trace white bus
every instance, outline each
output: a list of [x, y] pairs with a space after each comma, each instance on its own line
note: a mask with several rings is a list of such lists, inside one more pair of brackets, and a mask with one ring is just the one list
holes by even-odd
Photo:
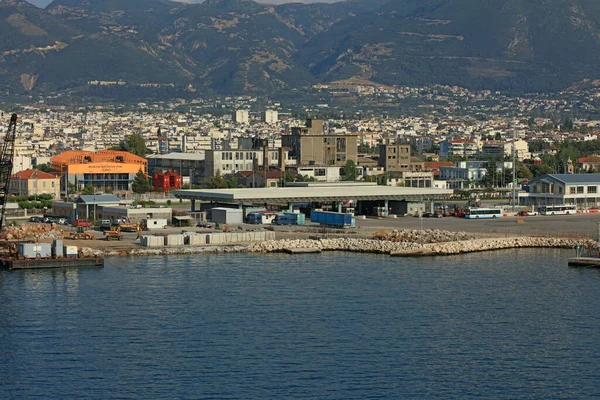
[[576, 205], [549, 205], [540, 207], [540, 214], [545, 215], [561, 215], [576, 214], [577, 210]]
[[492, 218], [499, 218], [503, 216], [502, 208], [468, 208], [464, 216], [464, 217], [469, 219]]

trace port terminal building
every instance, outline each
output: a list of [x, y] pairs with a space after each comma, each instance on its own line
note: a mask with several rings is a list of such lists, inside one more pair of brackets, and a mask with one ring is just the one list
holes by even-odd
[[413, 202], [424, 202], [451, 198], [454, 190], [448, 189], [403, 187], [395, 186], [382, 186], [374, 183], [348, 182], [320, 183], [316, 182], [293, 182], [291, 186], [271, 188], [178, 190], [172, 192], [176, 198], [191, 201], [191, 211], [196, 212], [205, 210], [217, 206], [223, 206], [234, 207], [246, 210], [254, 210], [258, 207], [268, 208], [273, 205], [277, 205], [284, 209], [292, 210], [300, 205], [310, 208], [324, 204], [329, 205], [333, 211], [343, 212], [349, 204], [357, 215], [377, 215], [381, 216], [400, 213], [400, 203]]
[[77, 190], [81, 190], [90, 183], [97, 192], [131, 192], [133, 182], [137, 173], [141, 170], [144, 174], [148, 175], [148, 163], [146, 159], [125, 151], [105, 150], [94, 152], [79, 150], [69, 150], [50, 158], [50, 166], [51, 172], [60, 177], [63, 186], [62, 191], [67, 192], [69, 185]]

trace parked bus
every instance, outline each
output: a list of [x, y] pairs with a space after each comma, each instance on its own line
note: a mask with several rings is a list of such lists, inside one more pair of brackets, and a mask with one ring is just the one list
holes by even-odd
[[540, 207], [540, 214], [545, 215], [561, 215], [576, 214], [577, 210], [576, 205], [549, 205]]
[[492, 218], [499, 218], [503, 216], [502, 208], [468, 208], [465, 213], [464, 217], [469, 219]]

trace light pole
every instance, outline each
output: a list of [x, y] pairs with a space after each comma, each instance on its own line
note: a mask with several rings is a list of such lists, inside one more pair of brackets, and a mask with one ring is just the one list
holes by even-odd
[[422, 244], [423, 226], [423, 217], [422, 212], [419, 217], [420, 221], [420, 229], [419, 240], [421, 246]]

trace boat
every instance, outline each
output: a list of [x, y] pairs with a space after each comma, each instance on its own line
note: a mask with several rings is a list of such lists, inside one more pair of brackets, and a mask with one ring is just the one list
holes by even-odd
[[78, 250], [76, 246], [63, 246], [62, 240], [54, 240], [53, 244], [47, 243], [9, 243], [4, 253], [0, 255], [0, 267], [11, 270], [34, 269], [57, 268], [86, 267], [98, 267], [102, 268], [104, 265], [104, 258], [96, 256], [85, 256]]
[[0, 259], [0, 262], [3, 268], [10, 270], [37, 269], [54, 268], [90, 267], [99, 268], [104, 267], [104, 259], [100, 257], [63, 257], [61, 258], [46, 258], [30, 259], [4, 258]]

